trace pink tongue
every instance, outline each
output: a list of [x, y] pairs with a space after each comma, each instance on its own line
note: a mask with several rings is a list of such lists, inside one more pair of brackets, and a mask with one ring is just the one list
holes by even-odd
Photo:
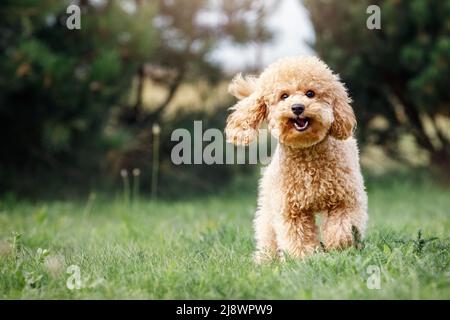
[[299, 119], [298, 118], [297, 123], [300, 127], [304, 127], [306, 123], [306, 120], [304, 119]]

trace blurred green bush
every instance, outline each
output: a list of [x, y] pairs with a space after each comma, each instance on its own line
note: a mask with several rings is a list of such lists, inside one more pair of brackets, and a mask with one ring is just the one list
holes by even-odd
[[[317, 35], [314, 47], [321, 57], [337, 72], [348, 86], [358, 118], [358, 139], [364, 144], [376, 144], [382, 146], [389, 156], [405, 163], [413, 163], [419, 153], [406, 156], [401, 151], [405, 136], [411, 136], [416, 145], [428, 155], [430, 168], [437, 173], [440, 179], [450, 181], [450, 95], [450, 2], [435, 0], [386, 0], [370, 1], [304, 0]], [[366, 21], [372, 13], [365, 12], [370, 5], [377, 5], [380, 12], [380, 29], [370, 29], [366, 27]]]
[[[205, 181], [226, 180], [229, 168], [204, 169], [213, 176], [206, 177], [201, 167], [193, 166], [177, 171], [169, 170], [170, 145], [166, 142], [172, 128], [188, 125], [192, 119], [204, 119], [219, 129], [224, 126], [225, 107], [213, 114], [180, 114], [170, 123], [163, 119], [165, 112], [182, 84], [202, 79], [210, 84], [218, 83], [224, 77], [219, 67], [209, 61], [208, 55], [220, 39], [243, 43], [250, 41], [267, 41], [271, 35], [262, 22], [268, 10], [262, 1], [210, 1], [204, 0], [178, 1], [84, 0], [76, 2], [81, 7], [81, 30], [69, 30], [66, 26], [67, 15], [66, 8], [72, 1], [36, 0], [5, 0], [0, 7], [0, 139], [3, 149], [0, 156], [0, 191], [39, 192], [53, 184], [66, 189], [77, 186], [82, 190], [89, 191], [90, 185], [111, 182], [117, 185], [120, 170], [140, 167], [143, 173], [143, 188], [147, 187], [147, 169], [151, 164], [151, 138], [148, 134], [153, 124], [158, 123], [163, 127], [161, 151], [161, 187], [176, 185], [171, 181], [196, 181], [202, 191]], [[160, 102], [145, 106], [143, 95], [147, 78], [164, 88], [165, 96]], [[222, 19], [204, 19], [212, 14]], [[246, 19], [252, 11], [257, 19]]]

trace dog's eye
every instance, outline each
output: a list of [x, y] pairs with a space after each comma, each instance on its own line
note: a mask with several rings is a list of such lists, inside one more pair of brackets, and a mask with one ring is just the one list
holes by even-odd
[[280, 100], [284, 100], [288, 98], [289, 96], [289, 94], [285, 93], [283, 93], [280, 98], [282, 99]]
[[315, 93], [313, 92], [315, 91], [309, 90], [306, 92], [306, 96], [309, 98], [310, 98], [314, 97]]

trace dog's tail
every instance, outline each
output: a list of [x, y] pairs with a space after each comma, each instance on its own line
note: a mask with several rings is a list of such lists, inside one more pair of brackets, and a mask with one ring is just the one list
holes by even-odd
[[256, 76], [245, 76], [245, 77], [240, 73], [233, 78], [228, 88], [228, 92], [232, 95], [241, 100], [249, 96], [255, 91], [257, 78]]

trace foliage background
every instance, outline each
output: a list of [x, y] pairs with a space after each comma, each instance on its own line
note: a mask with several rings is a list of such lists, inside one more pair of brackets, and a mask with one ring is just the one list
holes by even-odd
[[[266, 21], [277, 7], [277, 2], [248, 0], [216, 1], [200, 0], [180, 1], [75, 1], [82, 9], [82, 30], [69, 31], [65, 26], [69, 1], [46, 1], [21, 0], [3, 2], [0, 8], [0, 137], [4, 152], [0, 156], [0, 191], [31, 195], [83, 192], [92, 188], [113, 189], [120, 186], [120, 170], [138, 168], [142, 174], [141, 189], [150, 192], [154, 157], [152, 127], [155, 123], [162, 128], [158, 150], [158, 183], [160, 196], [177, 196], [176, 185], [189, 186], [189, 190], [202, 192], [225, 185], [237, 175], [254, 172], [255, 168], [247, 166], [174, 166], [170, 160], [172, 129], [182, 127], [192, 129], [193, 120], [204, 120], [204, 127], [223, 128], [228, 108], [234, 102], [226, 93], [226, 84], [231, 75], [210, 56], [221, 40], [226, 40], [238, 47], [256, 43], [256, 48], [272, 40], [274, 35]], [[365, 29], [367, 1], [348, 1], [345, 6], [336, 1], [304, 1], [317, 37], [311, 46], [346, 82], [353, 98], [359, 124], [357, 133], [363, 150], [363, 163], [371, 172], [395, 170], [399, 167], [422, 167], [440, 177], [443, 183], [449, 179], [449, 97], [448, 93], [450, 50], [450, 2], [427, 0], [401, 1], [377, 1], [382, 13], [382, 30]], [[257, 73], [262, 66], [257, 62], [244, 72]], [[45, 187], [35, 188], [42, 180], [46, 181]], [[375, 154], [382, 167], [372, 161]], [[261, 54], [257, 48], [255, 59]]]

